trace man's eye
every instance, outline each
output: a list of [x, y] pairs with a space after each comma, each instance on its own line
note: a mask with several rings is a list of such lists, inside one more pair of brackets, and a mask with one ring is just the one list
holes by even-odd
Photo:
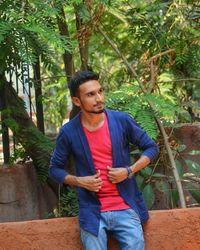
[[99, 90], [99, 93], [105, 92], [104, 91], [103, 87], [102, 89]]

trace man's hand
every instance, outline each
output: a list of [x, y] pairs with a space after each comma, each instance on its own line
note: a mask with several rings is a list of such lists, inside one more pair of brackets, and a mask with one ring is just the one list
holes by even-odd
[[109, 180], [113, 183], [117, 183], [121, 182], [127, 178], [128, 172], [126, 168], [113, 168], [108, 166], [107, 168], [108, 170], [108, 176]]
[[90, 191], [98, 192], [101, 188], [103, 183], [102, 179], [100, 177], [100, 170], [98, 170], [98, 171], [95, 175], [82, 177], [77, 177], [77, 180], [78, 186], [88, 189]]

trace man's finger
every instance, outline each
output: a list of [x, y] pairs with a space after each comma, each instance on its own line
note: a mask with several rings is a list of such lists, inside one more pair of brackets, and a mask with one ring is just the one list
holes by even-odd
[[98, 177], [100, 176], [100, 170], [97, 170], [97, 173], [93, 176]]
[[108, 169], [108, 173], [113, 173], [117, 171], [117, 170], [118, 169], [109, 167]]
[[103, 181], [99, 178], [100, 179], [96, 179], [95, 182], [95, 183], [99, 184], [103, 184]]

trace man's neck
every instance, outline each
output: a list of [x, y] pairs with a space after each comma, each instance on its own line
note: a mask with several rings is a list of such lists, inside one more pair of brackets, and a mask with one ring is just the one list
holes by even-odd
[[102, 126], [104, 122], [105, 116], [104, 112], [103, 112], [99, 114], [94, 114], [82, 113], [82, 122], [83, 126], [89, 130], [90, 131], [94, 131], [101, 127]]

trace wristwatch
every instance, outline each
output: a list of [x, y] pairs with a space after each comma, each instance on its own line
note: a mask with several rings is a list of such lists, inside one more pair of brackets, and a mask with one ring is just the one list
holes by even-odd
[[128, 166], [127, 169], [128, 174], [127, 178], [131, 178], [134, 174], [132, 171], [132, 170], [131, 166]]

